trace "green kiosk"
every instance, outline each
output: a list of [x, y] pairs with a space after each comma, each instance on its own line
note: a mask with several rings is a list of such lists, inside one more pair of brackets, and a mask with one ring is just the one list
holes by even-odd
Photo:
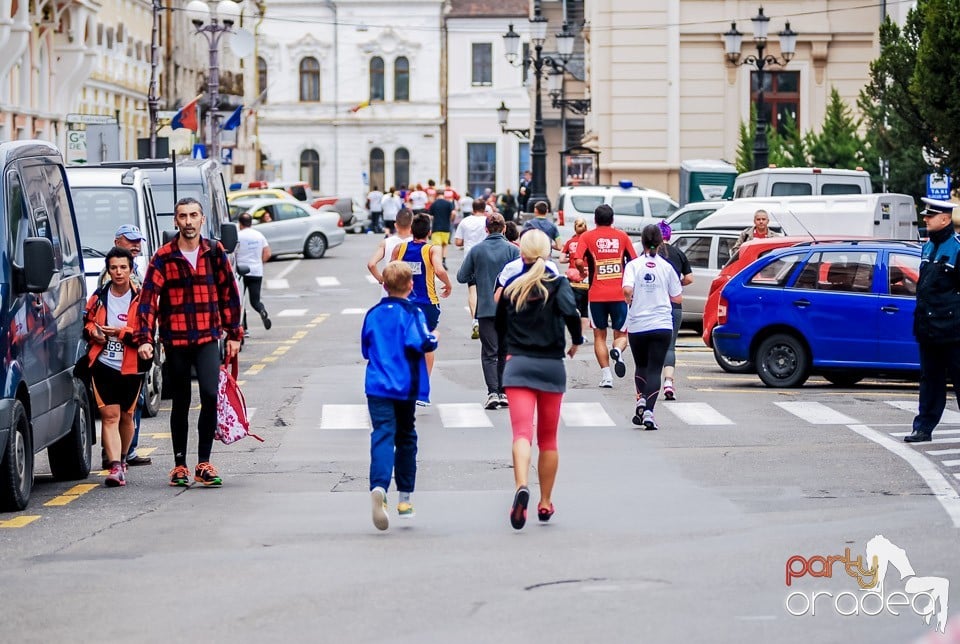
[[732, 199], [734, 184], [738, 173], [734, 166], [724, 161], [718, 160], [688, 160], [681, 163], [680, 176], [680, 188], [679, 203], [681, 207], [691, 202], [721, 200]]

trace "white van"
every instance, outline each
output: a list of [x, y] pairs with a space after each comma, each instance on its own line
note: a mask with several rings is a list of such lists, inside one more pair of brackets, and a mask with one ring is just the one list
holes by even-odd
[[777, 199], [767, 198], [755, 198], [734, 200], [698, 222], [696, 229], [723, 229], [742, 230], [753, 226], [753, 214], [760, 209], [767, 211], [770, 217], [770, 227], [789, 235], [835, 235], [906, 240], [919, 240], [916, 205], [912, 197], [902, 194], [882, 193], [880, 194], [798, 197]]
[[739, 174], [734, 185], [734, 199], [757, 197], [781, 197], [827, 195], [870, 194], [872, 190], [869, 172], [861, 170], [852, 170], [812, 168], [780, 168], [772, 167]]

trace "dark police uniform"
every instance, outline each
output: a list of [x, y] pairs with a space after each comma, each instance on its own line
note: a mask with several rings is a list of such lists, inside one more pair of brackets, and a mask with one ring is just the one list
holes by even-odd
[[[919, 344], [920, 358], [919, 412], [913, 422], [913, 433], [905, 438], [905, 442], [923, 442], [931, 440], [931, 433], [940, 421], [946, 402], [946, 378], [949, 373], [960, 404], [960, 307], [960, 238], [954, 233], [952, 224], [948, 224], [945, 228], [931, 233], [922, 250], [913, 332]], [[951, 202], [923, 199], [927, 206], [924, 215], [950, 214], [955, 206]]]

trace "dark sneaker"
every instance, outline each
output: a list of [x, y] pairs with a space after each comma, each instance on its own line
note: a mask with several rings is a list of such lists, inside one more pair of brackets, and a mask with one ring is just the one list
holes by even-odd
[[222, 485], [222, 481], [215, 467], [208, 462], [202, 462], [197, 465], [195, 472], [195, 481], [201, 483], [205, 486], [218, 486]]
[[259, 312], [262, 319], [265, 330], [270, 330], [272, 326], [272, 323], [265, 308]]
[[493, 410], [497, 409], [500, 405], [500, 398], [499, 394], [495, 393], [490, 393], [487, 397], [484, 408], [488, 410]]
[[635, 409], [635, 414], [632, 419], [632, 423], [639, 426], [643, 424], [643, 418], [645, 410], [645, 400], [641, 399], [637, 401]]
[[170, 473], [170, 486], [189, 487], [189, 471], [187, 467], [183, 466], [176, 466]]
[[543, 523], [549, 522], [555, 511], [553, 503], [551, 503], [549, 507], [538, 507], [538, 520]]
[[929, 442], [932, 441], [932, 434], [928, 432], [924, 432], [919, 430], [914, 430], [909, 436], [904, 437], [903, 441], [907, 443]]
[[655, 422], [653, 410], [645, 410], [643, 414], [643, 425], [645, 430], [652, 431], [659, 430]]
[[626, 366], [622, 359], [620, 350], [616, 348], [612, 348], [610, 351], [610, 358], [614, 363], [614, 371], [617, 376], [621, 378], [625, 376], [626, 372]]
[[527, 507], [530, 495], [528, 488], [522, 485], [516, 492], [510, 514], [510, 521], [513, 528], [519, 530], [523, 528], [525, 524], [527, 513]]
[[383, 531], [388, 529], [389, 525], [389, 517], [387, 512], [386, 493], [384, 489], [380, 487], [376, 487], [371, 491], [372, 511], [372, 519], [374, 524], [377, 529]]
[[149, 465], [153, 462], [151, 458], [137, 455], [136, 456], [128, 457], [126, 460], [126, 464], [130, 466], [142, 466]]
[[120, 487], [126, 485], [123, 465], [118, 461], [111, 464], [109, 473], [105, 480], [105, 487]]
[[504, 392], [499, 395], [499, 406], [502, 408], [509, 408], [509, 401], [507, 396]]

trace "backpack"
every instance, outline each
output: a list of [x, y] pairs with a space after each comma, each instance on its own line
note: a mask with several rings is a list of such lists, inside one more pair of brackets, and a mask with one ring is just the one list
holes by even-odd
[[227, 444], [231, 444], [247, 436], [251, 436], [261, 442], [265, 440], [249, 431], [249, 424], [244, 397], [236, 380], [239, 373], [239, 360], [235, 356], [232, 360], [220, 366], [217, 402], [217, 426], [215, 432], [215, 439]]

